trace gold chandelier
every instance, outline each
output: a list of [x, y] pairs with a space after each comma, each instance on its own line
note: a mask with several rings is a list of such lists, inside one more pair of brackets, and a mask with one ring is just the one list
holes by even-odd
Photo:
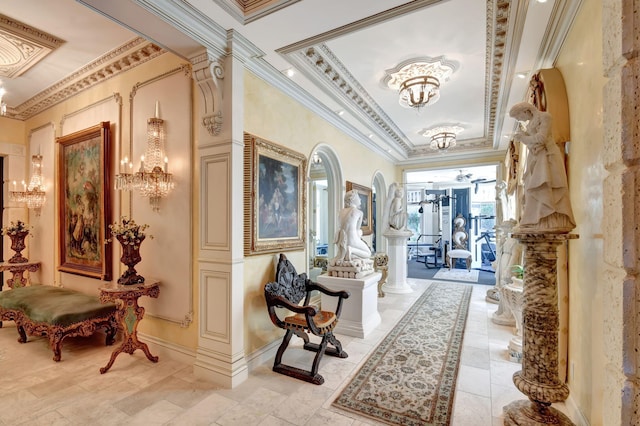
[[431, 141], [430, 146], [432, 149], [446, 152], [450, 148], [455, 147], [456, 143], [456, 134], [448, 132], [442, 132], [436, 134], [431, 137]]
[[456, 125], [441, 125], [424, 131], [422, 134], [425, 137], [430, 138], [430, 148], [439, 151], [440, 153], [444, 153], [449, 149], [455, 147], [457, 142], [457, 134], [463, 131], [463, 127]]
[[38, 154], [32, 156], [32, 173], [28, 186], [25, 181], [21, 182], [22, 186], [22, 190], [18, 190], [16, 181], [13, 181], [12, 186], [12, 190], [9, 191], [10, 201], [24, 205], [29, 209], [34, 210], [36, 216], [40, 216], [41, 208], [46, 200], [46, 195], [44, 189], [44, 180], [42, 176], [42, 155]]
[[423, 107], [435, 104], [440, 99], [440, 87], [443, 82], [447, 81], [457, 67], [456, 63], [449, 61], [445, 61], [443, 57], [433, 59], [431, 58], [415, 59], [403, 62], [393, 69], [385, 71], [386, 75], [383, 82], [390, 88], [398, 91], [400, 105], [407, 108], [412, 108], [419, 109]]
[[133, 172], [133, 164], [126, 156], [120, 163], [120, 172], [115, 178], [115, 189], [129, 191], [138, 190], [142, 196], [148, 197], [154, 212], [160, 211], [160, 199], [166, 197], [174, 187], [173, 176], [168, 171], [168, 158], [165, 154], [164, 145], [165, 138], [164, 121], [158, 117], [158, 105], [156, 101], [156, 108], [155, 117], [147, 119], [147, 145], [145, 153], [141, 158], [138, 172]]

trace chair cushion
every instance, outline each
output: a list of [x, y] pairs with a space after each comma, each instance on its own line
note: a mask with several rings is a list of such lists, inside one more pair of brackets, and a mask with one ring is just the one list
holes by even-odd
[[98, 297], [89, 295], [73, 290], [45, 285], [36, 285], [17, 288], [0, 292], [0, 307], [9, 310], [20, 310], [34, 322], [41, 322], [53, 325], [66, 326], [89, 319], [108, 316], [115, 311], [116, 307], [115, 303], [100, 303]]
[[472, 256], [472, 254], [470, 251], [462, 249], [455, 249], [447, 252], [447, 255], [452, 258], [467, 258]]
[[[326, 311], [319, 311], [313, 318], [314, 323], [323, 334], [332, 330], [336, 323], [336, 319], [335, 313]], [[294, 314], [296, 315], [289, 316], [284, 319], [285, 325], [288, 328], [304, 330], [308, 328], [305, 314]]]

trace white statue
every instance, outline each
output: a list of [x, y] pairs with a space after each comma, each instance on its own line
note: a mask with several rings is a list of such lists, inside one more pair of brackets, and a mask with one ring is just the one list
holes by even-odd
[[509, 220], [503, 222], [500, 226], [504, 234], [504, 241], [501, 245], [500, 251], [498, 255], [499, 262], [496, 267], [495, 274], [496, 283], [495, 288], [499, 294], [497, 298], [499, 306], [492, 318], [493, 322], [503, 325], [515, 325], [515, 319], [504, 298], [502, 292], [504, 286], [511, 283], [512, 271], [512, 266], [518, 264], [522, 263], [523, 248], [519, 241], [511, 237], [509, 234], [516, 224], [515, 220]]
[[407, 215], [404, 209], [404, 205], [403, 201], [404, 195], [404, 191], [402, 187], [396, 183], [394, 183], [389, 186], [387, 201], [385, 208], [385, 212], [384, 216], [388, 222], [388, 230], [402, 231], [406, 230], [407, 219]]
[[[522, 102], [512, 106], [509, 115], [519, 121], [522, 128], [514, 135], [514, 139], [524, 144], [528, 149], [525, 172], [523, 176], [524, 190], [524, 201], [518, 231], [536, 233], [540, 232], [563, 233], [571, 231], [575, 226], [569, 195], [566, 173], [562, 154], [558, 146], [554, 141], [551, 134], [551, 115], [546, 112], [542, 112], [528, 102]], [[525, 130], [524, 122], [527, 122]]]
[[334, 241], [337, 246], [337, 255], [333, 259], [334, 264], [339, 261], [351, 261], [358, 258], [365, 259], [371, 258], [371, 250], [364, 240], [361, 239], [362, 234], [361, 225], [362, 225], [363, 213], [360, 209], [361, 202], [357, 190], [351, 190], [346, 193], [344, 198], [345, 206], [339, 213], [339, 227]]

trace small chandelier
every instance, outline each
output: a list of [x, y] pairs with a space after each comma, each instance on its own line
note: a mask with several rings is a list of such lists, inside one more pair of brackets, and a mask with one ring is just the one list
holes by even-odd
[[433, 58], [414, 59], [399, 64], [396, 68], [385, 71], [386, 76], [382, 82], [390, 88], [398, 91], [400, 105], [407, 108], [412, 108], [419, 109], [423, 107], [435, 104], [440, 99], [440, 87], [441, 83], [447, 81], [458, 65], [450, 61], [445, 61], [443, 57], [432, 59]]
[[42, 206], [46, 200], [46, 195], [44, 189], [44, 180], [42, 176], [42, 155], [38, 154], [32, 156], [32, 173], [28, 186], [25, 181], [22, 181], [22, 191], [18, 191], [16, 181], [13, 181], [13, 190], [9, 191], [10, 201], [25, 205], [29, 209], [33, 209], [36, 216], [40, 216]]
[[137, 172], [133, 173], [133, 164], [126, 156], [120, 163], [120, 172], [115, 178], [115, 189], [129, 191], [138, 190], [142, 196], [148, 197], [153, 210], [158, 212], [161, 198], [166, 197], [174, 187], [173, 176], [168, 171], [168, 158], [165, 154], [164, 147], [165, 133], [163, 120], [159, 118], [158, 103], [156, 102], [155, 117], [147, 119], [147, 145], [145, 153], [140, 160], [140, 166]]
[[456, 146], [457, 140], [457, 134], [463, 131], [463, 127], [456, 125], [441, 125], [421, 132], [424, 137], [430, 138], [430, 148], [438, 151], [442, 153], [446, 152], [447, 150]]
[[399, 92], [400, 96], [400, 105], [417, 108], [434, 104], [440, 98], [440, 94], [439, 90], [440, 84], [439, 80], [435, 77], [428, 75], [410, 78], [401, 83]]
[[448, 132], [443, 132], [435, 134], [431, 137], [431, 141], [430, 146], [432, 149], [441, 151], [446, 152], [450, 148], [455, 147], [456, 143], [456, 134]]

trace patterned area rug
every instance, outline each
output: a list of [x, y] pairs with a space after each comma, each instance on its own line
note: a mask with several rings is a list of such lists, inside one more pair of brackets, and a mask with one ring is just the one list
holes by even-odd
[[429, 287], [385, 338], [334, 402], [334, 406], [363, 415], [388, 424], [409, 425], [449, 425], [450, 420], [463, 336], [472, 288], [469, 284], [433, 283]]
[[454, 269], [450, 270], [447, 268], [442, 268], [434, 275], [433, 279], [440, 279], [460, 281], [470, 282], [477, 283], [479, 275], [479, 271], [474, 269], [468, 271], [465, 269]]

